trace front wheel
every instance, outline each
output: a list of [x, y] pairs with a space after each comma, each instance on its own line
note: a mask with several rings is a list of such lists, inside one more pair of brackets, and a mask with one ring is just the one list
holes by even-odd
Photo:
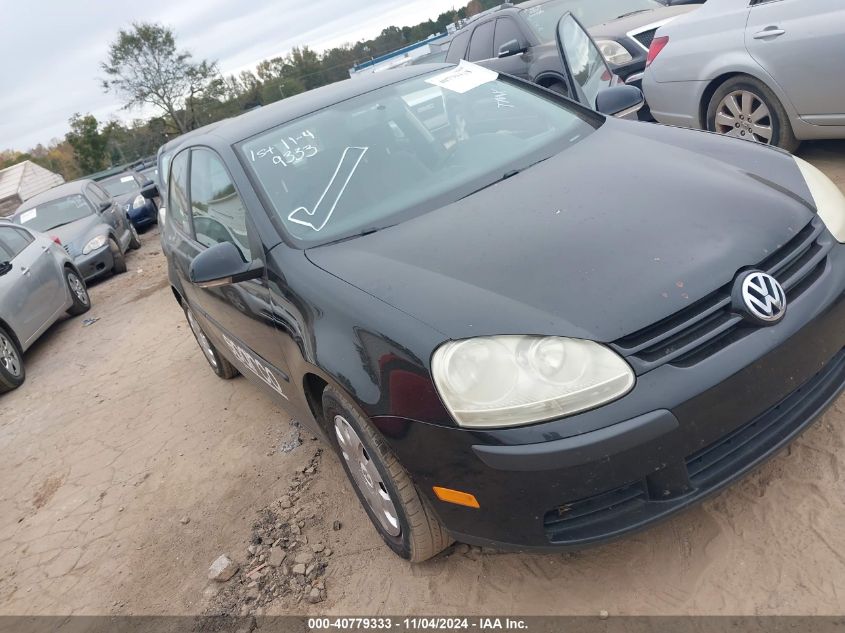
[[764, 84], [753, 77], [737, 76], [726, 81], [714, 93], [709, 102], [707, 113], [707, 130], [728, 136], [775, 146], [794, 153], [800, 143], [795, 137], [786, 111], [774, 93]]
[[234, 366], [221, 356], [204, 332], [190, 307], [185, 304], [184, 309], [187, 321], [204, 356], [212, 369], [218, 377], [228, 380], [237, 376], [239, 372]]
[[91, 307], [90, 298], [84, 282], [80, 276], [74, 271], [70, 269], [66, 269], [65, 274], [66, 283], [73, 302], [71, 307], [67, 311], [69, 315], [74, 316], [80, 315], [88, 311]]
[[412, 562], [420, 562], [433, 557], [450, 545], [452, 540], [383, 439], [343, 396], [332, 388], [327, 386], [322, 395], [322, 405], [325, 418], [330, 427], [329, 434], [340, 457], [345, 471], [371, 521], [387, 545], [398, 555]]
[[25, 381], [25, 371], [22, 359], [22, 353], [11, 334], [0, 326], [0, 393], [8, 392], [20, 386]]
[[112, 271], [114, 275], [125, 273], [127, 270], [127, 266], [124, 253], [122, 252], [118, 243], [112, 238], [108, 241], [113, 260], [113, 266]]
[[129, 248], [133, 250], [137, 250], [141, 247], [141, 243], [138, 231], [134, 224], [129, 220], [127, 220], [129, 228], [130, 233], [130, 237]]

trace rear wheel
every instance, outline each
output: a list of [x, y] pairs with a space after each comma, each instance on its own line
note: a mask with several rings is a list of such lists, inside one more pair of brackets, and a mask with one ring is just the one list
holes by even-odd
[[202, 329], [190, 307], [185, 304], [184, 309], [187, 321], [204, 356], [214, 372], [219, 377], [223, 379], [231, 379], [237, 376], [239, 372], [234, 366], [221, 356], [214, 346], [207, 337]]
[[22, 352], [9, 332], [0, 326], [0, 393], [8, 392], [20, 386], [25, 381], [25, 371], [22, 359]]
[[711, 98], [707, 113], [707, 129], [728, 136], [780, 147], [793, 153], [801, 145], [794, 135], [787, 113], [774, 93], [764, 84], [753, 77], [738, 76], [729, 79], [716, 90]]
[[400, 556], [413, 562], [421, 562], [434, 556], [450, 545], [452, 540], [408, 475], [382, 438], [365, 418], [359, 414], [351, 403], [331, 387], [327, 387], [322, 394], [323, 410], [333, 444], [341, 459], [344, 468], [363, 506], [376, 529], [390, 548]]
[[109, 238], [109, 246], [113, 259], [113, 267], [112, 272], [115, 274], [121, 274], [127, 272], [127, 265], [125, 260], [125, 256], [117, 242], [113, 238]]
[[90, 298], [84, 282], [77, 272], [70, 269], [65, 269], [65, 278], [67, 286], [73, 301], [72, 305], [67, 311], [69, 315], [76, 316], [86, 312], [91, 308]]

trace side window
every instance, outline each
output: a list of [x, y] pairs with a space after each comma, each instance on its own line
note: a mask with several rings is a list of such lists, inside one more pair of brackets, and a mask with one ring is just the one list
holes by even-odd
[[503, 45], [511, 41], [515, 40], [523, 45], [524, 39], [516, 22], [511, 18], [499, 18], [496, 22], [494, 43], [493, 52], [494, 56], [498, 56], [500, 50]]
[[28, 232], [11, 227], [0, 227], [0, 260], [7, 261], [11, 261], [30, 244], [35, 240]]
[[468, 31], [459, 34], [454, 37], [451, 43], [444, 62], [452, 63], [456, 63], [462, 59], [465, 53], [470, 34]]
[[495, 21], [492, 20], [477, 27], [473, 33], [467, 57], [468, 61], [473, 62], [488, 59], [493, 57], [493, 41]]
[[189, 207], [187, 193], [188, 165], [189, 151], [183, 151], [172, 160], [171, 175], [168, 193], [167, 222], [172, 222], [190, 235], [190, 226], [188, 220]]
[[194, 149], [192, 154], [190, 187], [191, 195], [191, 210], [196, 240], [207, 247], [224, 242], [230, 242], [238, 248], [245, 262], [252, 261], [246, 227], [246, 211], [221, 159], [211, 151], [203, 149]]

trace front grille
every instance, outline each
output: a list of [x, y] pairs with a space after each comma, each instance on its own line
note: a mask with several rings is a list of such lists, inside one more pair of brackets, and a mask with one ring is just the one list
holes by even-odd
[[654, 38], [657, 30], [656, 28], [634, 34], [633, 38], [642, 45], [645, 49], [649, 49]]
[[707, 446], [686, 457], [671, 474], [678, 480], [672, 482], [673, 487], [683, 492], [668, 498], [658, 492], [666, 489], [666, 479], [660, 486], [651, 486], [661, 475], [661, 469], [641, 479], [590, 497], [566, 503], [545, 513], [543, 523], [546, 538], [554, 545], [576, 544], [603, 540], [647, 525], [653, 521], [670, 515], [720, 489], [743, 475], [781, 448], [817, 418], [842, 390], [845, 379], [845, 350], [840, 350], [821, 370], [774, 406]]
[[[638, 376], [668, 362], [681, 366], [689, 366], [702, 360], [719, 349], [754, 331], [755, 327], [732, 310], [731, 301], [733, 280], [697, 302], [654, 324], [616, 341], [612, 345], [616, 351], [626, 358]], [[833, 242], [821, 219], [816, 216], [786, 244], [753, 268], [765, 271], [775, 277], [782, 285], [789, 301], [795, 300], [815, 282], [824, 270], [828, 253]]]

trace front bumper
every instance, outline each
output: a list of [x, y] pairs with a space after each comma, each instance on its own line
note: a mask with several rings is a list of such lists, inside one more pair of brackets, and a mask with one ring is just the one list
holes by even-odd
[[[503, 431], [476, 431], [442, 427], [392, 418], [373, 418], [450, 533], [461, 541], [510, 549], [529, 550], [566, 549], [608, 540], [649, 526], [724, 488], [770, 457], [816, 420], [845, 388], [845, 247], [833, 247], [823, 270], [812, 286], [790, 302], [785, 320], [774, 326], [759, 329], [690, 366], [665, 365], [641, 375], [632, 393], [616, 402], [571, 418]], [[480, 504], [479, 510], [441, 502], [433, 496], [432, 485], [473, 493]]]
[[112, 271], [114, 264], [113, 256], [107, 243], [106, 245], [86, 255], [79, 255], [74, 257], [74, 263], [86, 282], [107, 274]]

